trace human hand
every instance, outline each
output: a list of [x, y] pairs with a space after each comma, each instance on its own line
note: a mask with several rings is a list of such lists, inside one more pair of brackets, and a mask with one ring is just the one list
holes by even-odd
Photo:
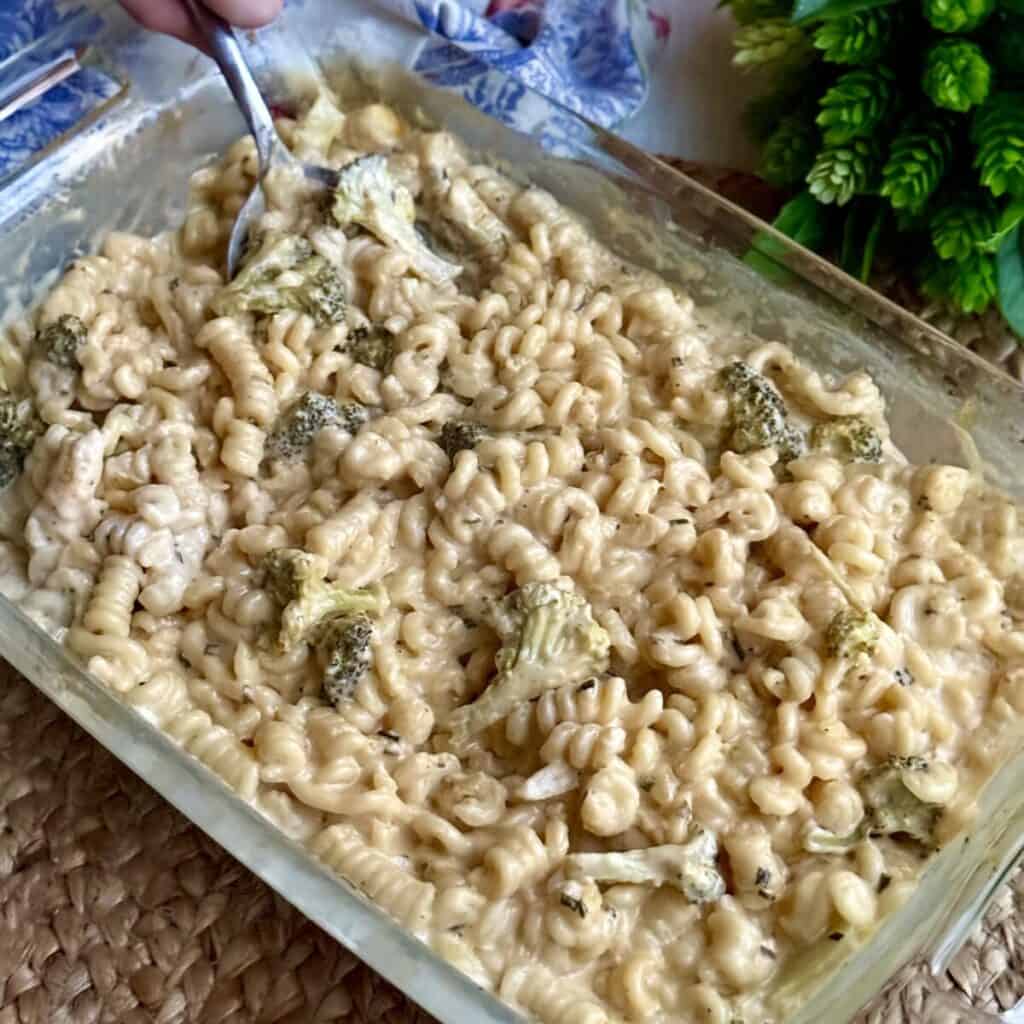
[[[144, 28], [174, 36], [199, 48], [204, 48], [200, 35], [195, 31], [190, 15], [181, 0], [121, 0], [122, 5]], [[245, 29], [259, 28], [274, 20], [281, 10], [283, 0], [204, 0], [205, 5], [233, 26]]]

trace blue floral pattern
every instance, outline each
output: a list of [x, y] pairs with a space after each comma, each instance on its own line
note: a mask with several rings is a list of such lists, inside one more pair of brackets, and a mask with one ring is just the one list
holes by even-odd
[[[430, 81], [456, 90], [477, 107], [522, 131], [530, 132], [552, 149], [569, 142], [579, 124], [535, 99], [536, 92], [604, 127], [612, 127], [639, 110], [647, 95], [649, 65], [668, 29], [666, 19], [648, 6], [649, 0], [375, 0], [380, 5], [418, 23], [431, 33], [419, 53], [414, 67]], [[85, 69], [0, 126], [0, 180], [72, 127], [118, 88], [116, 83], [94, 67]], [[0, 90], [14, 72], [2, 61], [25, 50], [36, 41], [66, 31], [79, 42], [87, 40], [91, 24], [100, 22], [72, 0], [10, 0], [0, 4]], [[18, 75], [56, 55], [53, 49], [18, 60]], [[287, 0], [296, 7], [306, 0]]]
[[78, 14], [79, 9], [65, 5], [58, 6], [51, 0], [16, 0], [6, 8], [0, 10], [0, 61], [24, 49], [37, 40], [70, 21]]
[[[648, 67], [664, 37], [665, 20], [640, 0], [493, 0], [487, 8], [468, 0], [411, 0], [412, 14], [439, 39], [425, 44], [415, 68], [436, 84], [456, 88], [476, 106], [516, 127], [555, 142], [571, 119], [552, 116], [550, 106], [530, 102], [529, 89], [604, 127], [612, 127], [639, 110], [647, 95]], [[402, 12], [409, 0], [382, 0]], [[509, 77], [528, 89], [509, 86]]]

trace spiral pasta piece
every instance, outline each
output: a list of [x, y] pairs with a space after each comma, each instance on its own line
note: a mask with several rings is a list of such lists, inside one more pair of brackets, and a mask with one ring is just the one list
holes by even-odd
[[229, 381], [234, 398], [236, 411], [239, 416], [251, 419], [258, 425], [265, 428], [272, 424], [278, 413], [278, 401], [271, 374], [249, 335], [235, 319], [223, 317], [209, 322], [200, 332], [196, 339], [197, 345], [208, 350]]
[[429, 923], [435, 896], [435, 886], [417, 881], [404, 872], [388, 858], [366, 844], [356, 831], [349, 826], [335, 825], [322, 831], [313, 842], [311, 848], [314, 854], [384, 907], [404, 925], [414, 931], [422, 931]]

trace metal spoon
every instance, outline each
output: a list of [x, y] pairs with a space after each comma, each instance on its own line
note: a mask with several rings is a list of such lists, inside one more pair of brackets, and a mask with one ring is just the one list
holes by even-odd
[[185, 0], [189, 12], [211, 55], [218, 65], [249, 128], [255, 142], [259, 166], [258, 181], [237, 216], [230, 236], [227, 258], [229, 279], [234, 277], [240, 265], [250, 231], [265, 213], [266, 205], [263, 183], [269, 172], [280, 170], [292, 171], [327, 189], [337, 188], [338, 172], [331, 169], [299, 162], [290, 152], [277, 134], [270, 111], [259, 89], [232, 29], [227, 23], [198, 0]]

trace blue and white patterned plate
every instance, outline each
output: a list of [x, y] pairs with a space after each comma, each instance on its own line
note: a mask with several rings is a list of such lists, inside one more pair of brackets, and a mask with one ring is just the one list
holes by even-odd
[[0, 61], [27, 48], [31, 44], [72, 19], [80, 8], [58, 5], [52, 0], [14, 0], [13, 4], [0, 11]]
[[[430, 80], [445, 86], [455, 86], [473, 105], [521, 130], [535, 133], [547, 147], [555, 146], [579, 128], [572, 118], [551, 118], [550, 107], [530, 103], [525, 86], [604, 127], [613, 127], [637, 111], [647, 97], [649, 65], [668, 33], [668, 22], [639, 0], [493, 0], [485, 6], [482, 0], [411, 0], [414, 15], [427, 28], [441, 38], [425, 45], [415, 67]], [[384, 0], [401, 12], [410, 0]]]
[[[97, 68], [85, 67], [75, 75], [54, 87], [32, 105], [16, 112], [0, 124], [0, 180], [21, 165], [55, 139], [69, 131], [93, 110], [119, 90], [118, 84]], [[14, 8], [0, 9], [0, 61], [6, 61], [0, 68], [0, 90], [10, 77], [19, 77], [47, 63], [56, 53], [31, 45], [55, 34], [76, 20], [84, 37], [100, 26], [99, 18], [82, 17], [83, 7], [56, 3], [52, 0], [15, 0]]]
[[[534, 132], [545, 144], [555, 144], [572, 134], [574, 122], [570, 118], [552, 120], [549, 107], [530, 102], [529, 88], [605, 127], [613, 127], [637, 111], [647, 96], [649, 66], [669, 33], [668, 20], [648, 5], [657, 0], [374, 0], [377, 4], [425, 27], [434, 35], [422, 48], [414, 66], [432, 82], [456, 89], [476, 106], [523, 131]], [[96, 68], [85, 69], [0, 125], [0, 180], [70, 128], [117, 90], [117, 84]], [[0, 60], [25, 52], [34, 42], [65, 28], [83, 9], [82, 4], [67, 0], [9, 0], [0, 11]], [[54, 54], [40, 53], [0, 67], [0, 89], [4, 83], [4, 74], [23, 73]], [[87, 43], [90, 18], [75, 28]], [[307, 0], [287, 0], [297, 6]]]

